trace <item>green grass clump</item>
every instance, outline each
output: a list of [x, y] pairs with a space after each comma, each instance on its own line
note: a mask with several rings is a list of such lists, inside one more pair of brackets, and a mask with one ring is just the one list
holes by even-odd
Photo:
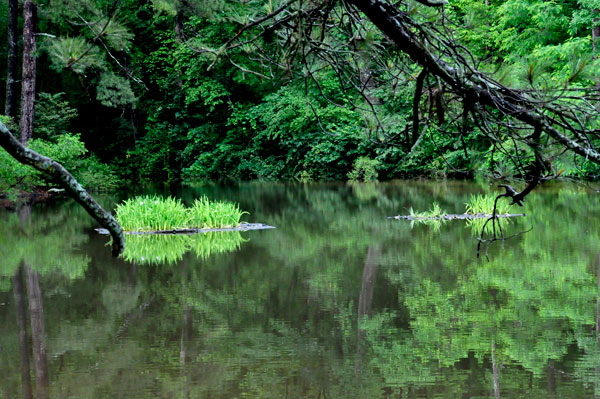
[[227, 228], [239, 225], [242, 216], [247, 213], [240, 210], [237, 204], [218, 201], [213, 202], [204, 197], [196, 200], [191, 208], [185, 207], [180, 200], [170, 197], [165, 198], [156, 196], [140, 196], [125, 201], [116, 207], [116, 218], [125, 231], [142, 231], [175, 230], [194, 228]]
[[[493, 213], [494, 203], [496, 196], [495, 194], [490, 194], [486, 195], [471, 195], [469, 200], [466, 204], [466, 213], [473, 214], [481, 213], [490, 215]], [[483, 227], [485, 224], [485, 233], [489, 234], [493, 232], [493, 224], [491, 221], [486, 224], [487, 219], [483, 218], [478, 219], [471, 219], [466, 221], [467, 225], [471, 228], [472, 233], [476, 236], [480, 235]], [[500, 198], [497, 203], [496, 212], [497, 215], [507, 214], [510, 209], [509, 199], [505, 198]], [[497, 224], [507, 224], [511, 221], [507, 218], [502, 219], [498, 219], [494, 222]]]
[[155, 196], [142, 196], [129, 199], [118, 205], [116, 209], [116, 218], [124, 230], [129, 231], [145, 231], [164, 230], [181, 229], [187, 227], [189, 218], [187, 208], [183, 205], [179, 199], [175, 199], [171, 197], [164, 198]]
[[[494, 203], [496, 196], [495, 194], [489, 194], [487, 195], [471, 195], [469, 200], [466, 204], [466, 213], [473, 214], [481, 213], [488, 214], [493, 214]], [[509, 199], [503, 198], [498, 200], [497, 205], [496, 214], [505, 214], [509, 212], [510, 206]]]
[[[437, 202], [433, 202], [431, 210], [420, 212], [416, 212], [410, 207], [410, 216], [415, 217], [431, 218], [435, 218], [440, 217], [446, 214]], [[439, 231], [442, 224], [447, 221], [443, 219], [422, 219], [420, 220], [411, 220], [411, 227], [413, 227], [415, 223], [420, 224], [428, 225], [435, 231]]]
[[237, 204], [219, 201], [211, 201], [205, 196], [195, 200], [191, 208], [189, 208], [189, 225], [194, 227], [203, 228], [226, 227], [233, 227], [238, 225], [243, 215], [248, 213], [241, 210]]
[[426, 217], [428, 218], [439, 217], [445, 214], [445, 213], [437, 202], [434, 202], [431, 209], [427, 211], [421, 212], [414, 212], [412, 208], [410, 208], [410, 216], [415, 217]]

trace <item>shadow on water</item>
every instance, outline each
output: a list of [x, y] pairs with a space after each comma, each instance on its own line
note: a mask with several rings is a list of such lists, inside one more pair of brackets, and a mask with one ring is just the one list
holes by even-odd
[[533, 231], [491, 248], [488, 261], [476, 258], [476, 237], [463, 221], [451, 221], [435, 229], [384, 218], [411, 209], [429, 209], [434, 200], [450, 213], [461, 213], [470, 194], [487, 190], [484, 186], [458, 182], [398, 182], [366, 185], [309, 185], [251, 184], [234, 187], [203, 186], [179, 192], [185, 202], [200, 195], [236, 201], [257, 221], [279, 226], [274, 230], [168, 239], [160, 237], [128, 242], [130, 253], [112, 260], [105, 238], [92, 232], [93, 224], [74, 204], [34, 209], [26, 219], [16, 214], [0, 213], [0, 254], [0, 398], [35, 397], [65, 398], [96, 397], [152, 398], [157, 397], [211, 398], [252, 397], [301, 398], [396, 397], [419, 398], [477, 397], [583, 398], [600, 396], [600, 279], [600, 235], [595, 217], [600, 210], [597, 194], [571, 188], [539, 190], [527, 198], [527, 217], [505, 225], [507, 235], [533, 226]]

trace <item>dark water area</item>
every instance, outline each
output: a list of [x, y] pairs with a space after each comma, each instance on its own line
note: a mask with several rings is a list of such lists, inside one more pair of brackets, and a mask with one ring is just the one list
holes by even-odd
[[[0, 398], [595, 398], [600, 396], [600, 204], [598, 192], [573, 185], [551, 185], [538, 189], [527, 198], [523, 216], [503, 223], [504, 235], [512, 238], [482, 246], [482, 257], [477, 259], [477, 239], [481, 226], [460, 220], [424, 225], [385, 217], [430, 209], [435, 201], [448, 213], [462, 213], [470, 195], [489, 192], [493, 189], [484, 183], [403, 181], [377, 184], [317, 184], [313, 185], [249, 184], [232, 187], [208, 186], [176, 189], [170, 193], [189, 203], [204, 193], [212, 199], [236, 201], [251, 214], [244, 220], [277, 226], [274, 230], [218, 233], [189, 237], [128, 238], [128, 251], [119, 259], [111, 259], [108, 238], [94, 232], [95, 223], [71, 201], [34, 207], [30, 212], [0, 214]], [[110, 209], [122, 198], [104, 197], [100, 201]]]

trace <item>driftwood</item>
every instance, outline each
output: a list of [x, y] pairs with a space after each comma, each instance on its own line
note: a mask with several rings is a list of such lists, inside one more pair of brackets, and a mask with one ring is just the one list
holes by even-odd
[[[469, 219], [467, 220], [489, 218], [493, 216], [490, 214], [478, 213], [476, 214], [448, 214], [442, 215], [435, 217], [427, 217], [407, 215], [401, 215], [388, 217], [388, 219], [409, 220], [413, 221], [424, 220], [462, 220]], [[526, 214], [497, 214], [495, 218], [502, 218], [519, 217], [526, 216]]]
[[[125, 231], [124, 234], [136, 235], [159, 234], [165, 235], [172, 234], [198, 234], [210, 232], [235, 231], [246, 231], [253, 230], [274, 229], [276, 227], [260, 223], [242, 223], [237, 226], [229, 228], [196, 228], [184, 229], [166, 230], [144, 231]], [[96, 228], [95, 230], [99, 233], [105, 235], [109, 235], [109, 230], [102, 228]]]

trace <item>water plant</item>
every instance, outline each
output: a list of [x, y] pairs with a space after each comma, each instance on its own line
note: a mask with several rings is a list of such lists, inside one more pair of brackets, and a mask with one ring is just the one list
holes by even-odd
[[[419, 212], [415, 212], [411, 206], [409, 211], [411, 217], [418, 218], [428, 218], [426, 219], [415, 219], [411, 220], [411, 227], [413, 227], [415, 223], [419, 223], [427, 225], [431, 227], [434, 231], [438, 232], [441, 226], [446, 220], [441, 218], [440, 217], [446, 214], [438, 203], [434, 202], [431, 209], [427, 211]], [[440, 219], [433, 219], [438, 218]]]
[[239, 224], [242, 216], [249, 213], [242, 211], [237, 204], [220, 201], [211, 201], [205, 196], [195, 200], [191, 208], [189, 208], [189, 219], [188, 224], [191, 226], [201, 228], [228, 227], [233, 227]]
[[446, 213], [443, 210], [437, 202], [434, 202], [431, 209], [427, 211], [421, 212], [415, 212], [411, 207], [410, 210], [410, 216], [413, 217], [431, 218], [440, 217]]
[[[496, 194], [480, 195], [471, 195], [469, 200], [466, 204], [466, 213], [471, 214], [478, 214], [478, 213], [490, 215], [493, 213]], [[467, 219], [466, 224], [471, 228], [473, 235], [477, 236], [481, 234], [481, 231], [485, 225], [485, 233], [492, 233], [494, 229], [494, 223], [490, 222], [486, 224], [486, 218], [480, 218], [476, 219]], [[496, 215], [508, 214], [511, 205], [508, 199], [500, 198], [496, 204]], [[510, 220], [506, 218], [495, 220], [496, 224], [504, 223], [508, 224]]]
[[212, 201], [205, 197], [195, 200], [191, 208], [185, 207], [181, 201], [172, 197], [146, 196], [139, 196], [127, 200], [116, 207], [116, 218], [125, 231], [145, 231], [176, 230], [192, 228], [227, 228], [239, 225], [242, 216], [248, 212], [241, 211], [238, 205], [230, 202]]
[[[480, 194], [476, 195], [471, 195], [469, 200], [466, 204], [466, 213], [471, 214], [479, 214], [477, 213], [490, 214], [490, 216], [493, 212], [494, 204], [496, 198], [496, 194], [491, 194], [483, 195]], [[496, 214], [505, 214], [509, 212], [510, 206], [508, 199], [499, 199], [496, 206]]]

